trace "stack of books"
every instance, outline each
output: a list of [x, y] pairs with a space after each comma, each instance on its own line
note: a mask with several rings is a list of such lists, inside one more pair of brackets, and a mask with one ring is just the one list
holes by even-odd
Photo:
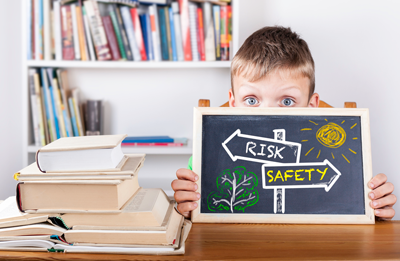
[[27, 8], [28, 22], [28, 60], [59, 60], [102, 61], [112, 60], [117, 61], [225, 61], [230, 60], [230, 49], [232, 37], [232, 11], [229, 0], [219, 1], [200, 0], [156, 1], [96, 0], [25, 0], [28, 4]]
[[10, 197], [0, 205], [0, 250], [99, 253], [154, 254], [184, 254], [184, 242], [192, 225], [181, 216], [174, 207], [175, 202], [170, 200], [162, 189], [147, 189], [139, 187], [138, 172], [143, 165], [145, 154], [132, 154], [124, 155], [121, 150], [121, 142], [127, 135], [105, 135], [81, 137], [62, 138], [44, 147], [37, 152], [36, 162], [16, 173], [14, 178], [19, 181], [15, 197]]

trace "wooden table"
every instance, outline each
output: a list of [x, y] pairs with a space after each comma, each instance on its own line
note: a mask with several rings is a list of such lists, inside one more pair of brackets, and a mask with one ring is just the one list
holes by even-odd
[[400, 260], [400, 221], [386, 221], [371, 225], [284, 225], [262, 224], [194, 224], [186, 242], [186, 254], [182, 256], [144, 256], [120, 255], [49, 253], [27, 252], [0, 252], [0, 260], [133, 260], [137, 259], [178, 260], [190, 260], [253, 259], [304, 260]]

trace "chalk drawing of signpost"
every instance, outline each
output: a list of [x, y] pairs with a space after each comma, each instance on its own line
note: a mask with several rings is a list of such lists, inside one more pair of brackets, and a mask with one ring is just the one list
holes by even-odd
[[251, 161], [261, 163], [299, 163], [301, 152], [301, 144], [299, 143], [285, 141], [285, 129], [278, 129], [274, 130], [274, 139], [244, 134], [240, 134], [242, 130], [238, 129], [222, 143], [223, 148], [224, 148], [233, 161], [239, 160]]
[[285, 189], [298, 189], [303, 188], [307, 189], [312, 188], [324, 188], [327, 193], [337, 181], [341, 174], [327, 159], [322, 162], [314, 163], [306, 162], [308, 163], [282, 164], [264, 164], [262, 167], [262, 185], [264, 189], [274, 189], [274, 213], [285, 213]]

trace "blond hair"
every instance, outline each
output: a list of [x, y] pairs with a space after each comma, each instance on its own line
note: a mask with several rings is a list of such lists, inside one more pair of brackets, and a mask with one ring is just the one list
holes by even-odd
[[285, 74], [294, 77], [307, 77], [310, 81], [310, 89], [309, 98], [314, 93], [315, 85], [315, 70], [313, 58], [306, 42], [297, 34], [289, 28], [277, 26], [275, 27], [265, 27], [258, 30], [248, 37], [238, 51], [233, 59], [231, 67], [231, 86], [233, 92], [233, 77], [240, 75], [252, 82], [257, 81], [273, 73], [279, 73], [283, 78]]

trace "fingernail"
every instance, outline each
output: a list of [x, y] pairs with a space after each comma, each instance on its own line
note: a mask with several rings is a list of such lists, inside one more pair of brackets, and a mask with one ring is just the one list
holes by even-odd
[[200, 198], [200, 194], [198, 192], [197, 194], [197, 198], [199, 199]]
[[378, 202], [377, 201], [373, 201], [373, 203], [372, 203], [375, 208], [378, 204]]
[[198, 188], [198, 185], [196, 183], [195, 185], [195, 190], [199, 189]]
[[195, 203], [193, 205], [195, 209], [197, 207], [197, 203]]
[[196, 174], [194, 178], [195, 180], [196, 182], [198, 180], [198, 176]]
[[375, 195], [374, 197], [374, 193], [370, 192], [372, 193], [369, 193], [369, 197], [372, 199], [374, 199]]
[[378, 215], [376, 214], [380, 214], [380, 210], [375, 210], [375, 214]]
[[370, 188], [373, 188], [374, 186], [374, 184], [372, 183], [370, 183]]

